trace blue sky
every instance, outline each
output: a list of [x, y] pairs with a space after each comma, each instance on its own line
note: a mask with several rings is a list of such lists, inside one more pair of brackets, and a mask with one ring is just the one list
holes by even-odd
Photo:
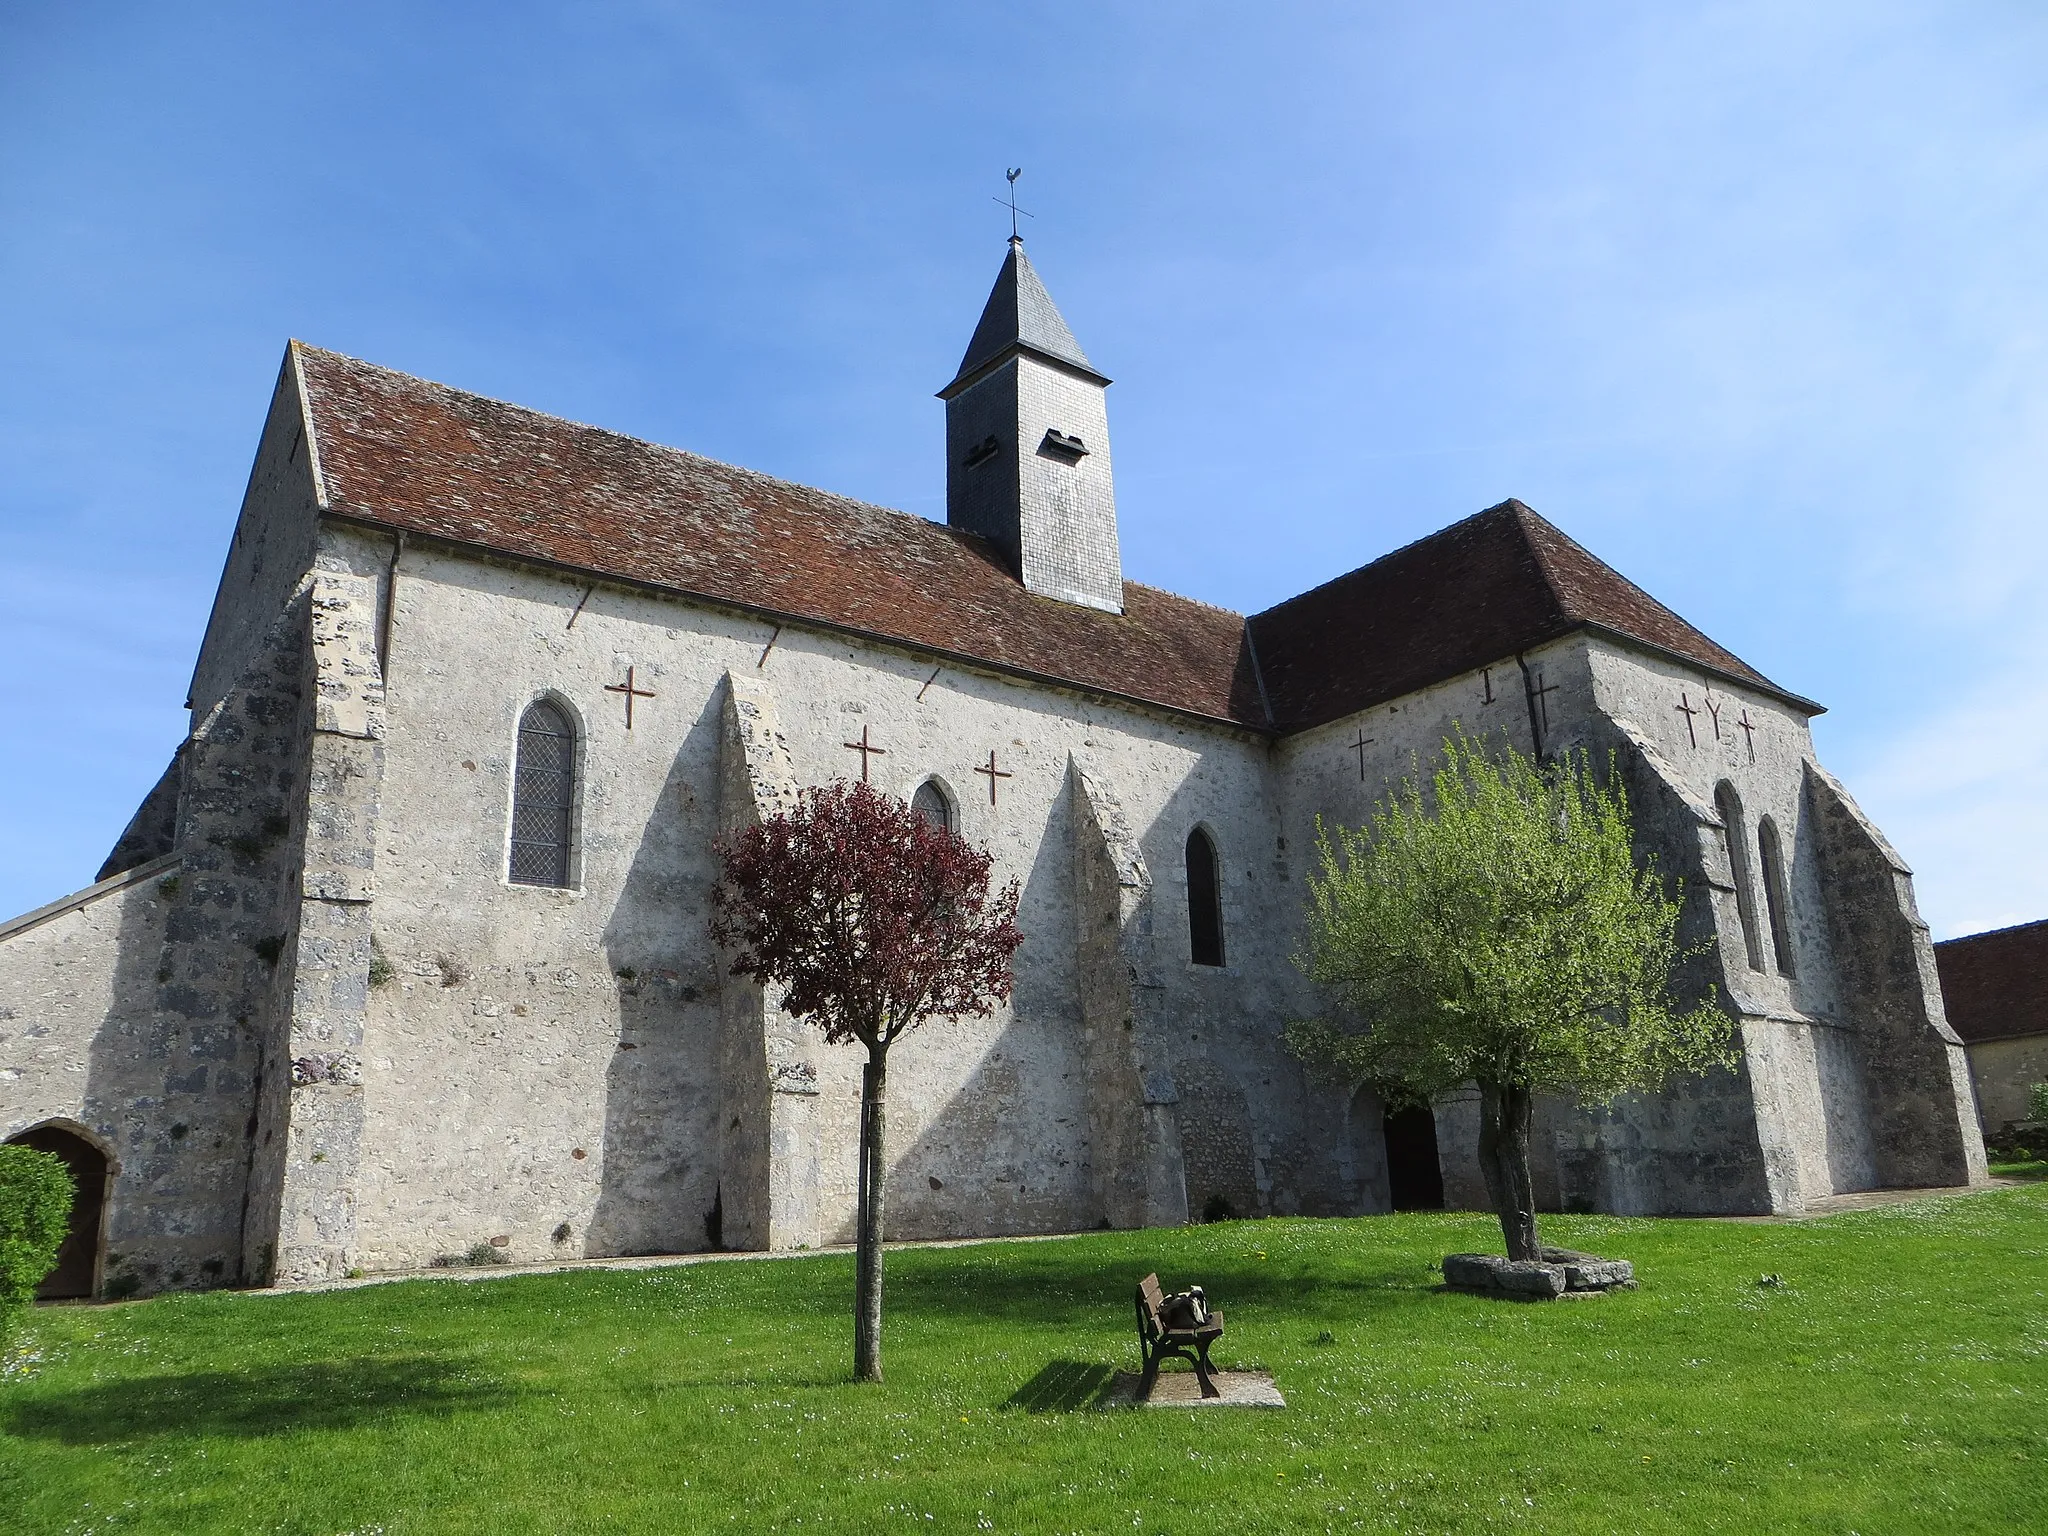
[[183, 692], [286, 337], [930, 516], [942, 515], [941, 408], [931, 394], [950, 377], [1003, 251], [1002, 168], [1020, 164], [1031, 254], [1111, 391], [1126, 571], [1135, 578], [1238, 609], [1259, 608], [1514, 494], [1786, 686], [1824, 701], [1819, 748], [1917, 868], [1922, 909], [1940, 936], [2048, 915], [2048, 519], [2048, 9], [2037, 4], [683, 5], [76, 5], [0, 0], [0, 702], [0, 914], [86, 884], [184, 729]]

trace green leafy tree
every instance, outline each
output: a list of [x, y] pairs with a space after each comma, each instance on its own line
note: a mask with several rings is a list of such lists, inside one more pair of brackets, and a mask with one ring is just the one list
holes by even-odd
[[51, 1154], [24, 1146], [0, 1145], [0, 1355], [8, 1348], [44, 1278], [55, 1265], [65, 1234], [74, 1194], [73, 1181], [63, 1161]]
[[1480, 1164], [1512, 1260], [1540, 1256], [1529, 1159], [1532, 1106], [1537, 1093], [1599, 1102], [1728, 1062], [1732, 1021], [1710, 1003], [1683, 1011], [1670, 995], [1680, 904], [1655, 871], [1634, 861], [1627, 794], [1616, 773], [1596, 777], [1583, 752], [1543, 763], [1507, 744], [1495, 751], [1460, 731], [1447, 741], [1428, 793], [1411, 777], [1375, 808], [1363, 828], [1319, 827], [1318, 868], [1309, 883], [1306, 945], [1296, 962], [1338, 1002], [1338, 1017], [1298, 1023], [1287, 1034], [1295, 1054], [1330, 1077], [1371, 1083], [1394, 1101], [1432, 1102], [1465, 1083], [1476, 1083], [1481, 1097]]

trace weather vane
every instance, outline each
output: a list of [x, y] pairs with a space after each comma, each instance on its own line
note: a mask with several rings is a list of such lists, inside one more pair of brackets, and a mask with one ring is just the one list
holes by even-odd
[[1018, 208], [1015, 201], [1015, 183], [1022, 173], [1022, 167], [1006, 168], [1006, 178], [1009, 184], [1009, 194], [1007, 198], [997, 197], [991, 199], [1008, 207], [1012, 215], [1012, 241], [1020, 239], [1017, 221], [1019, 217], [1035, 217], [1029, 211]]

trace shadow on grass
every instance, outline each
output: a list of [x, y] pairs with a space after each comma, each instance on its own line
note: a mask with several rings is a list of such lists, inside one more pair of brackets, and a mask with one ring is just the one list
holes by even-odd
[[109, 1444], [163, 1435], [257, 1437], [313, 1429], [347, 1429], [371, 1419], [394, 1414], [445, 1415], [497, 1406], [511, 1396], [502, 1386], [470, 1376], [467, 1362], [431, 1356], [385, 1356], [226, 1372], [201, 1372], [100, 1382], [71, 1392], [35, 1396], [0, 1409], [0, 1423], [11, 1435], [81, 1445]]
[[1056, 1360], [1049, 1363], [1007, 1399], [1002, 1406], [1031, 1413], [1071, 1412], [1103, 1406], [1113, 1388], [1117, 1373], [1106, 1365], [1068, 1360]]
[[[1298, 1267], [1229, 1255], [1175, 1252], [1131, 1258], [1053, 1253], [1049, 1246], [1036, 1252], [1009, 1249], [989, 1265], [993, 1276], [1000, 1269], [999, 1283], [972, 1284], [955, 1253], [938, 1263], [920, 1263], [916, 1253], [891, 1255], [888, 1283], [892, 1303], [926, 1316], [950, 1315], [1015, 1324], [1062, 1324], [1096, 1318], [1113, 1319], [1128, 1332], [1134, 1289], [1148, 1271], [1157, 1271], [1168, 1290], [1202, 1284], [1214, 1305], [1251, 1312], [1293, 1313], [1316, 1308], [1353, 1315], [1408, 1305], [1440, 1281], [1419, 1262], [1382, 1261], [1347, 1266], [1339, 1273], [1303, 1274]], [[1255, 1230], [1242, 1235], [1256, 1241]]]

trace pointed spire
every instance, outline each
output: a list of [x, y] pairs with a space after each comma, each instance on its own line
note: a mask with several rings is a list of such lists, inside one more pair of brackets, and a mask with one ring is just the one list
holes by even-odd
[[1027, 257], [1020, 237], [1011, 236], [1008, 253], [954, 380], [939, 395], [948, 399], [990, 367], [1020, 349], [1094, 382], [1106, 386], [1110, 381], [1091, 365]]

